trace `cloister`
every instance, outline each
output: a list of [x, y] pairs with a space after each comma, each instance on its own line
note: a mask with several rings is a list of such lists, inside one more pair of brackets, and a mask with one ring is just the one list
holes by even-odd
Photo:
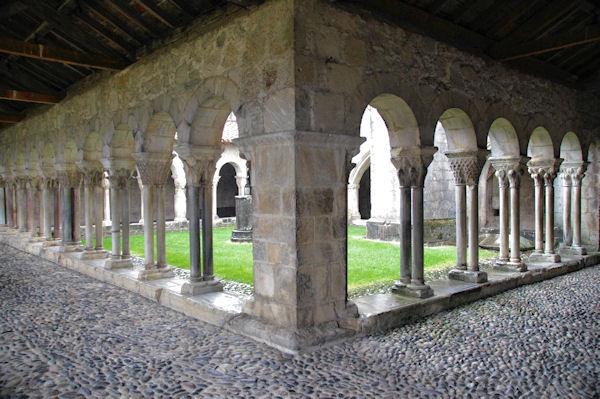
[[[362, 15], [326, 1], [269, 0], [248, 8], [234, 9], [216, 24], [200, 21], [121, 71], [96, 73], [76, 84], [59, 104], [39, 108], [0, 133], [0, 207], [1, 241], [128, 288], [195, 317], [292, 352], [347, 337], [390, 328], [434, 312], [600, 262], [599, 249], [600, 108], [597, 95], [525, 73], [395, 25], [368, 14]], [[394, 200], [390, 213], [397, 212], [401, 260], [393, 293], [349, 301], [347, 293], [347, 225], [358, 216], [358, 183], [369, 164], [353, 158], [360, 152], [362, 119], [368, 106], [384, 120], [388, 135]], [[212, 231], [219, 174], [226, 163], [232, 163], [237, 193], [242, 195], [248, 172], [252, 201], [254, 295], [249, 301], [223, 292], [221, 282], [213, 276]], [[453, 176], [456, 264], [445, 282], [425, 282], [423, 265], [424, 215], [442, 207], [423, 190], [433, 158], [445, 156]], [[172, 209], [174, 219], [190, 223], [190, 281], [179, 281], [166, 261], [165, 240], [167, 208]], [[133, 268], [129, 245], [131, 208], [139, 178], [145, 254], [143, 269]], [[498, 229], [500, 251], [491, 270], [481, 270], [478, 254], [481, 227]], [[527, 258], [521, 253], [519, 240], [522, 229], [534, 230], [535, 249]], [[109, 254], [102, 246], [103, 224], [109, 212], [113, 247]], [[240, 136], [223, 142], [223, 131], [228, 119], [237, 121]], [[443, 154], [434, 146], [436, 131], [442, 131], [447, 142]], [[174, 186], [167, 199], [166, 185]]]

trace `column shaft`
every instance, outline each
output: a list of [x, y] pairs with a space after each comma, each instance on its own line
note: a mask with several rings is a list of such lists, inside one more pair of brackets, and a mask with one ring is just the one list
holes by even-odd
[[27, 211], [26, 217], [26, 221], [27, 231], [28, 231], [35, 235], [34, 220], [35, 209], [34, 202], [33, 187], [33, 183], [30, 179], [30, 182], [26, 186], [26, 198], [27, 206], [26, 213]]
[[17, 210], [19, 231], [24, 232], [27, 228], [26, 224], [28, 223], [26, 219], [27, 215], [26, 210], [27, 212], [27, 199], [25, 185], [21, 183], [18, 188], [18, 206]]
[[154, 268], [154, 247], [153, 206], [153, 186], [149, 185], [144, 185], [142, 189], [143, 205], [144, 233], [144, 251], [145, 257], [144, 261], [146, 269], [150, 269]]
[[544, 213], [544, 197], [542, 177], [536, 174], [534, 175], [535, 187], [535, 253], [543, 253], [544, 241], [543, 233]]
[[504, 176], [498, 176], [499, 184], [499, 217], [500, 227], [499, 225], [500, 235], [499, 261], [507, 262], [509, 259], [508, 247], [509, 249], [508, 240], [508, 235], [509, 213], [508, 215], [507, 187]]
[[121, 195], [121, 208], [120, 206], [122, 217], [122, 228], [122, 258], [130, 258], [130, 194], [129, 185], [127, 181], [120, 189]]
[[85, 238], [86, 242], [85, 247], [86, 250], [93, 250], [94, 248], [93, 237], [94, 239], [93, 228], [93, 188], [88, 181], [84, 181], [84, 201], [85, 207], [84, 211], [85, 223]]
[[3, 186], [1, 187], [0, 188], [0, 225], [5, 225], [7, 224], [6, 215], [6, 208], [5, 191], [5, 187]]
[[54, 194], [52, 185], [48, 182], [44, 184], [44, 201], [43, 205], [44, 211], [44, 231], [43, 233], [47, 241], [52, 239], [52, 232], [53, 206], [53, 200]]
[[424, 285], [424, 242], [423, 238], [424, 234], [423, 195], [423, 187], [416, 187], [412, 186], [412, 221], [413, 225], [412, 234], [412, 274], [411, 283], [414, 285]]
[[518, 184], [511, 184], [510, 191], [510, 202], [511, 210], [510, 214], [511, 234], [511, 246], [510, 250], [511, 256], [511, 262], [516, 263], [521, 263], [520, 252], [520, 215], [519, 192], [519, 188]]
[[120, 229], [120, 219], [121, 215], [120, 202], [120, 189], [117, 184], [111, 184], [110, 192], [111, 202], [111, 231], [112, 247], [111, 254], [114, 259], [119, 259], [121, 253], [120, 248], [121, 244]]
[[72, 190], [73, 194], [72, 215], [72, 221], [73, 225], [72, 230], [72, 241], [75, 243], [80, 243], [81, 238], [80, 225], [81, 225], [80, 220], [81, 201], [80, 198], [81, 197], [80, 192], [80, 186], [78, 183]]
[[54, 222], [53, 224], [54, 228], [53, 237], [58, 240], [61, 236], [61, 227], [62, 223], [61, 212], [61, 204], [62, 200], [61, 193], [61, 189], [58, 187], [54, 187]]
[[572, 210], [572, 237], [573, 241], [572, 246], [575, 247], [581, 247], [581, 180], [572, 185], [572, 204], [571, 202]]
[[400, 281], [405, 284], [409, 284], [411, 281], [411, 190], [409, 186], [404, 187], [400, 187]]
[[189, 224], [190, 254], [190, 281], [197, 281], [201, 280], [202, 274], [201, 274], [200, 251], [199, 208], [199, 191], [197, 186], [188, 185], [188, 209], [187, 209]]
[[61, 230], [63, 245], [70, 244], [72, 243], [73, 235], [72, 207], [73, 197], [73, 189], [69, 187], [63, 187], [62, 191], [61, 202]]
[[554, 247], [554, 192], [553, 181], [551, 180], [545, 182], [545, 204], [546, 202], [545, 211], [545, 254], [555, 254]]
[[479, 271], [479, 260], [478, 256], [479, 236], [478, 202], [478, 185], [467, 185], [467, 198], [469, 215], [468, 222], [468, 245], [469, 249], [468, 270], [473, 271]]
[[202, 252], [203, 274], [203, 280], [211, 280], [214, 278], [213, 263], [212, 226], [212, 222], [213, 206], [212, 201], [213, 197], [212, 186], [209, 182], [208, 184], [201, 185], [202, 207]]
[[564, 181], [563, 188], [563, 241], [564, 245], [568, 246], [572, 245], [571, 217], [571, 186], [570, 181], [566, 181], [571, 179], [569, 175], [563, 176]]
[[103, 250], [103, 217], [104, 205], [103, 207], [104, 193], [101, 186], [99, 187], [93, 187], [93, 193], [96, 200], [98, 206], [95, 207], [95, 212], [93, 217], [95, 224], [95, 250]]
[[46, 184], [44, 183], [41, 191], [38, 184], [38, 194], [36, 197], [39, 208], [39, 212], [38, 216], [39, 220], [38, 225], [38, 236], [43, 237], [45, 234], [45, 222], [46, 224], [45, 215], [46, 211], [45, 210], [44, 203], [46, 188]]
[[157, 225], [156, 229], [157, 239], [157, 264], [159, 268], [163, 268], [167, 265], [166, 260], [166, 209], [165, 186], [160, 184], [157, 188]]
[[5, 197], [6, 211], [6, 222], [9, 227], [14, 227], [13, 212], [12, 193], [12, 189], [9, 183], [4, 188]]
[[466, 201], [465, 184], [456, 184], [455, 189], [456, 215], [456, 251], [457, 263], [456, 268], [460, 270], [466, 269], [467, 253], [467, 232], [466, 227], [467, 223], [466, 206]]

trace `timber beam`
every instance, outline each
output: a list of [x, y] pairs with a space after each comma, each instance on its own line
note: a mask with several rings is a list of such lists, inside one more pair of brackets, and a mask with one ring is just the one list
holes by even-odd
[[54, 104], [58, 103], [62, 99], [57, 96], [48, 94], [36, 93], [21, 91], [6, 89], [0, 89], [0, 100], [18, 101], [25, 102], [37, 103], [46, 104]]

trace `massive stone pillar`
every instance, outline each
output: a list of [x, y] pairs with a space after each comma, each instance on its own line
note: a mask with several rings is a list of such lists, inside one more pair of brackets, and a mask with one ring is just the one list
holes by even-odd
[[75, 191], [79, 191], [81, 178], [81, 174], [74, 165], [66, 165], [68, 166], [58, 165], [61, 167], [58, 171], [58, 178], [61, 189], [61, 199], [60, 203], [61, 225], [60, 229], [61, 233], [61, 246], [60, 250], [64, 252], [76, 251], [80, 250], [80, 242], [79, 229], [75, 226], [79, 226], [78, 213], [76, 209], [78, 205]]
[[560, 250], [564, 255], [573, 255], [580, 256], [588, 254], [586, 248], [582, 246], [581, 239], [581, 182], [584, 176], [588, 164], [584, 162], [564, 162], [561, 167], [561, 175], [563, 179], [563, 198], [564, 210], [563, 221], [564, 237], [563, 244]]
[[[437, 148], [433, 147], [417, 147], [408, 149], [392, 149], [392, 162], [397, 170], [401, 189], [401, 202], [400, 206], [401, 212], [401, 279], [393, 287], [394, 292], [421, 298], [433, 296], [433, 290], [424, 283], [424, 246], [423, 233], [424, 229], [423, 210], [423, 186], [428, 167]], [[412, 195], [412, 199], [410, 216], [407, 217], [407, 212], [410, 201], [406, 190], [409, 182]], [[405, 265], [404, 268], [402, 264], [408, 260], [412, 258], [409, 283]], [[412, 224], [411, 247], [408, 248], [407, 243], [411, 224]]]
[[[109, 172], [111, 223], [111, 235], [112, 247], [110, 256], [105, 263], [105, 268], [109, 269], [126, 268], [132, 267], [129, 250], [129, 221], [128, 219], [129, 209], [122, 209], [123, 196], [128, 196], [128, 187], [129, 179], [132, 174], [133, 165], [125, 164], [111, 158]], [[125, 221], [125, 213], [127, 214]]]
[[[500, 254], [495, 264], [496, 268], [509, 271], [526, 271], [526, 265], [521, 261], [520, 250], [520, 209], [519, 200], [520, 178], [522, 171], [522, 157], [511, 157], [503, 158], [497, 157], [490, 159], [494, 168], [499, 182], [500, 208]], [[508, 254], [509, 244], [508, 223], [509, 219], [509, 205], [510, 207], [510, 259]], [[507, 186], [510, 186], [510, 203], [508, 200]]]
[[[456, 203], [457, 223], [456, 233], [457, 237], [457, 267], [449, 272], [449, 278], [464, 281], [479, 283], [487, 281], [487, 274], [479, 269], [479, 259], [478, 254], [479, 244], [478, 183], [480, 174], [488, 151], [471, 151], [473, 152], [447, 153], [454, 176], [457, 189]], [[467, 241], [468, 243], [468, 263], [466, 258]], [[468, 226], [467, 223], [467, 212], [468, 214]]]
[[[554, 190], [553, 186], [558, 166], [562, 160], [551, 160], [533, 161], [528, 162], [529, 171], [535, 183], [535, 227], [536, 243], [535, 252], [530, 255], [528, 261], [533, 262], [555, 263], [560, 261], [560, 256], [554, 253]], [[544, 222], [545, 224], [545, 234], [544, 231]]]
[[[214, 278], [213, 261], [212, 226], [213, 205], [212, 200], [213, 196], [212, 181], [217, 161], [223, 151], [217, 147], [205, 147], [188, 145], [178, 149], [179, 156], [183, 159], [187, 178], [189, 210], [188, 211], [190, 242], [190, 281], [185, 283], [182, 288], [182, 294], [195, 295], [222, 290], [222, 284]], [[199, 227], [200, 217], [202, 221], [202, 251], [200, 251], [200, 236]], [[200, 200], [202, 204], [200, 216], [199, 210]]]
[[108, 254], [103, 250], [102, 243], [102, 228], [103, 230], [102, 218], [97, 216], [103, 209], [103, 202], [102, 183], [104, 171], [99, 161], [97, 165], [83, 165], [82, 169], [84, 176], [84, 206], [85, 228], [85, 234], [86, 242], [85, 249], [81, 256], [82, 259], [98, 259], [105, 258]]
[[[142, 195], [143, 199], [144, 239], [145, 251], [144, 270], [139, 272], [138, 278], [142, 280], [147, 280], [171, 277], [174, 275], [170, 267], [166, 266], [165, 221], [165, 204], [164, 187], [169, 174], [172, 158], [172, 153], [158, 153], [142, 152], [133, 154], [143, 185]], [[153, 218], [153, 212], [155, 205], [157, 210], [157, 262], [154, 261], [154, 250], [153, 239], [154, 233]], [[154, 203], [154, 192], [157, 191], [157, 203]]]
[[358, 316], [357, 307], [346, 298], [346, 266], [347, 171], [348, 157], [356, 152], [362, 139], [348, 136], [311, 132], [290, 131], [237, 139], [242, 154], [253, 166], [251, 174], [254, 223], [253, 253], [254, 257], [254, 298], [244, 306], [244, 312], [288, 332], [272, 337], [276, 344], [290, 348], [313, 345], [336, 332], [339, 324]]

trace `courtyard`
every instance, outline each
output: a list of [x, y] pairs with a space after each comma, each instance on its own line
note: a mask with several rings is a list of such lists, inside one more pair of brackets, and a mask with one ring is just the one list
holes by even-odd
[[385, 398], [408, 397], [431, 398], [466, 397], [493, 398], [542, 397], [596, 398], [600, 393], [600, 294], [596, 283], [600, 277], [600, 267], [596, 266], [539, 283], [518, 288], [493, 297], [432, 316], [419, 322], [383, 333], [350, 340], [294, 356], [175, 312], [123, 289], [89, 278], [5, 245], [0, 244], [0, 368], [0, 397], [30, 397], [93, 398], [196, 397], [224, 398], [239, 397], [376, 397]]

